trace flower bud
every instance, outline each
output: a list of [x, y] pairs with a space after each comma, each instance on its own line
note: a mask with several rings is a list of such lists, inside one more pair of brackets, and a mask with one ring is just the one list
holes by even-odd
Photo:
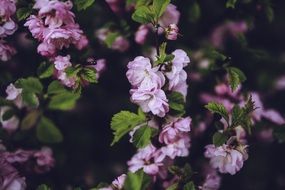
[[169, 40], [176, 40], [178, 35], [179, 29], [176, 24], [170, 24], [165, 30], [166, 34], [166, 38]]

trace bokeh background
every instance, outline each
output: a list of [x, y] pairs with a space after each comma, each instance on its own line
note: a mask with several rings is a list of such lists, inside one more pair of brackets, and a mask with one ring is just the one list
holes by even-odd
[[[129, 110], [134, 111], [138, 108], [129, 101], [129, 92], [130, 86], [125, 75], [126, 71], [126, 64], [136, 56], [141, 55], [147, 47], [153, 45], [151, 35], [148, 43], [142, 47], [133, 41], [133, 35], [139, 25], [131, 20], [131, 12], [120, 15], [114, 14], [106, 2], [102, 0], [96, 0], [95, 4], [86, 11], [76, 12], [76, 19], [92, 43], [87, 53], [97, 58], [105, 58], [107, 62], [107, 69], [100, 78], [98, 84], [86, 87], [74, 110], [67, 112], [51, 112], [47, 113], [60, 128], [64, 136], [64, 141], [59, 144], [52, 145], [56, 159], [56, 167], [47, 174], [27, 176], [27, 182], [32, 190], [41, 183], [46, 183], [58, 190], [64, 189], [68, 186], [73, 187], [79, 186], [84, 189], [92, 187], [101, 182], [110, 182], [117, 176], [127, 171], [126, 163], [135, 152], [135, 148], [129, 143], [127, 137], [112, 147], [110, 145], [113, 137], [110, 127], [110, 122], [113, 115], [121, 110]], [[188, 52], [192, 61], [187, 70], [188, 74], [201, 72], [197, 68], [198, 62], [190, 56], [211, 46], [210, 39], [214, 29], [230, 21], [243, 21], [247, 23], [248, 29], [241, 37], [225, 37], [223, 47], [215, 48], [220, 52], [231, 58], [231, 64], [241, 69], [246, 74], [247, 79], [243, 86], [243, 90], [258, 91], [261, 95], [265, 106], [278, 110], [281, 114], [285, 115], [285, 90], [278, 90], [274, 87], [275, 81], [285, 73], [285, 0], [239, 0], [234, 9], [226, 8], [224, 0], [177, 0], [172, 2], [182, 14], [179, 23], [181, 36], [178, 40], [169, 43], [168, 50], [172, 51], [177, 48], [182, 48]], [[285, 190], [285, 145], [275, 140], [268, 142], [260, 141], [253, 135], [249, 140], [249, 158], [240, 172], [233, 176], [229, 175], [223, 175], [221, 190]], [[44, 59], [40, 55], [36, 55], [36, 42], [31, 43], [29, 48], [22, 47], [16, 38], [13, 42], [17, 48], [18, 54], [8, 63], [0, 64], [1, 93], [4, 94], [6, 85], [18, 78], [27, 76], [34, 75], [37, 67]], [[212, 90], [217, 81], [216, 77], [224, 74], [216, 71], [208, 71], [202, 73], [202, 79], [198, 81], [189, 79], [189, 85], [187, 101], [187, 114], [194, 118], [206, 112], [199, 98], [200, 92], [207, 92]], [[122, 30], [122, 21], [130, 27], [126, 34], [131, 45], [127, 51], [119, 52], [109, 49], [100, 43], [95, 36], [95, 31], [102, 27], [107, 23], [112, 23], [118, 28]], [[204, 146], [210, 142], [214, 129], [209, 126], [203, 135], [197, 138], [193, 138], [189, 157], [178, 161], [178, 163], [190, 162], [194, 170], [199, 170], [198, 163], [203, 159]], [[15, 146], [19, 145], [24, 148], [34, 147], [38, 145], [31, 133], [27, 133], [17, 138]], [[85, 58], [78, 52], [73, 54], [75, 60], [79, 62]], [[20, 27], [15, 36], [20, 36], [26, 33], [28, 29]], [[267, 11], [267, 6], [271, 6], [273, 12]], [[265, 122], [259, 125], [273, 125]]]

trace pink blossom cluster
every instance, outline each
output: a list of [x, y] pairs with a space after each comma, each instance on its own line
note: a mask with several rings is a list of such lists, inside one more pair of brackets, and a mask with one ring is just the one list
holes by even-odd
[[68, 76], [66, 72], [65, 72], [67, 68], [68, 68], [72, 66], [72, 63], [70, 61], [70, 55], [66, 55], [68, 56], [58, 56], [54, 58], [54, 63], [56, 72], [55, 73], [56, 76], [59, 81], [64, 85], [68, 87], [74, 87], [76, 83], [76, 77], [74, 76]]
[[[68, 87], [72, 88], [76, 87], [76, 83], [78, 82], [78, 78], [75, 76], [69, 76], [66, 72], [67, 69], [73, 66], [70, 60], [70, 55], [65, 56], [61, 56], [59, 55], [52, 59], [54, 63], [55, 71], [55, 77], [64, 85]], [[97, 79], [98, 79], [100, 75], [106, 68], [106, 60], [104, 59], [100, 59], [96, 61], [96, 64], [92, 64], [88, 66], [92, 68], [93, 68], [97, 71], [96, 75]]]
[[173, 52], [174, 58], [171, 64], [171, 70], [166, 69], [167, 65], [160, 70], [160, 66], [152, 67], [150, 59], [141, 56], [137, 57], [132, 61], [128, 63], [127, 77], [133, 88], [130, 90], [131, 96], [131, 101], [139, 105], [144, 112], [149, 112], [160, 117], [164, 117], [169, 110], [168, 100], [164, 91], [162, 88], [166, 85], [166, 78], [169, 82], [168, 85], [167, 90], [179, 92], [186, 98], [187, 92], [187, 82], [186, 84], [187, 75], [183, 68], [187, 66], [190, 61], [189, 57], [187, 55], [184, 51], [179, 49]]
[[25, 24], [28, 27], [34, 38], [41, 42], [38, 47], [38, 52], [43, 56], [52, 57], [56, 55], [56, 51], [64, 48], [68, 48], [72, 43], [76, 48], [80, 50], [86, 46], [87, 46], [88, 42], [87, 38], [83, 33], [79, 26], [74, 19], [74, 15], [71, 11], [72, 6], [73, 6], [71, 1], [66, 1], [64, 2], [56, 0], [37, 0], [33, 8], [38, 10], [38, 14], [30, 16]]
[[242, 34], [248, 31], [248, 26], [246, 22], [244, 21], [235, 21], [237, 22], [232, 21], [221, 25], [215, 28], [211, 36], [211, 42], [214, 47], [218, 48], [222, 48], [226, 39], [228, 36], [232, 37], [237, 38], [239, 34]]
[[7, 190], [22, 190], [26, 189], [25, 177], [21, 177], [16, 167], [21, 166], [21, 168], [25, 168], [26, 171], [33, 171], [37, 173], [41, 173], [49, 171], [53, 167], [55, 162], [53, 156], [52, 150], [48, 147], [44, 147], [40, 150], [25, 150], [19, 149], [14, 152], [8, 152], [4, 145], [0, 144], [0, 169], [1, 167], [0, 174], [0, 189]]
[[221, 175], [220, 177], [216, 170], [207, 164], [206, 164], [202, 172], [205, 177], [205, 179], [202, 185], [198, 187], [200, 188], [198, 189], [205, 190], [218, 190], [220, 188], [221, 182]]
[[152, 143], [144, 148], [139, 149], [138, 151], [132, 158], [128, 163], [130, 172], [135, 172], [140, 169], [143, 169], [144, 172], [150, 175], [154, 176], [158, 175], [162, 178], [166, 177], [167, 166], [177, 157], [185, 157], [189, 155], [190, 142], [190, 138], [189, 136], [191, 120], [189, 116], [185, 118], [171, 118], [171, 121], [163, 126], [158, 138], [160, 144], [155, 147]]
[[[184, 118], [178, 117], [166, 116], [169, 110], [168, 100], [165, 91], [175, 91], [181, 93], [186, 99], [188, 85], [187, 84], [187, 75], [184, 69], [188, 64], [190, 60], [186, 53], [182, 50], [178, 49], [173, 52], [174, 59], [168, 63], [153, 67], [149, 58], [146, 58], [142, 56], [137, 57], [127, 65], [128, 69], [126, 75], [132, 87], [130, 91], [131, 97], [131, 101], [139, 105], [143, 112], [150, 112], [154, 115], [160, 117], [165, 117], [166, 121], [164, 124], [159, 122], [154, 118], [148, 121], [148, 126], [159, 130], [158, 139], [157, 144], [152, 143], [143, 148], [141, 147], [128, 163], [129, 169], [131, 172], [135, 172], [141, 169], [146, 173], [153, 176], [154, 178], [159, 177], [163, 179], [167, 178], [167, 168], [173, 161], [177, 157], [185, 157], [189, 155], [190, 142], [190, 138], [189, 134], [190, 130], [191, 118], [189, 117]], [[130, 132], [132, 142], [134, 133], [143, 125], [139, 125]]]
[[162, 72], [158, 70], [158, 67], [152, 68], [152, 66], [149, 58], [144, 58], [146, 57], [139, 56], [132, 61], [128, 63], [128, 70], [126, 74], [129, 81], [132, 85], [132, 89], [130, 90], [131, 96], [131, 101], [137, 104], [141, 107], [144, 112], [151, 112], [155, 115], [157, 115], [160, 117], [164, 117], [169, 110], [168, 100], [167, 99], [165, 93], [161, 88], [165, 85], [165, 78]]
[[0, 60], [2, 61], [6, 61], [10, 59], [12, 55], [16, 54], [16, 50], [3, 39], [6, 37], [12, 35], [16, 31], [18, 27], [14, 20], [13, 21], [13, 17], [16, 11], [16, 1], [12, 0], [1, 0], [0, 3]]
[[[201, 100], [205, 103], [207, 103], [213, 101], [223, 104], [230, 113], [235, 103], [237, 103], [241, 106], [245, 104], [246, 100], [246, 96], [244, 96], [241, 92], [241, 86], [235, 91], [233, 93], [229, 86], [225, 83], [219, 83], [215, 88], [215, 95], [205, 93], [201, 95]], [[257, 109], [253, 112], [252, 113], [252, 120], [255, 122], [259, 122], [263, 118], [268, 120], [278, 125], [281, 125], [285, 123], [285, 120], [283, 116], [277, 111], [273, 109], [266, 109], [263, 104], [260, 97], [259, 93], [255, 92], [250, 92], [250, 93]]]
[[243, 166], [243, 163], [248, 157], [246, 149], [246, 146], [239, 145], [241, 146], [236, 147], [226, 144], [216, 147], [215, 145], [211, 144], [206, 146], [205, 157], [206, 157], [210, 159], [210, 163], [212, 167], [217, 169], [222, 173], [228, 173], [232, 175], [236, 174]]
[[[215, 93], [213, 94], [209, 93], [205, 93], [201, 94], [200, 99], [201, 97], [202, 102], [206, 103], [214, 101], [223, 104], [229, 113], [231, 113], [233, 108], [235, 104], [240, 104], [238, 105], [242, 106], [246, 103], [247, 97], [241, 93], [241, 85], [234, 93], [230, 88], [226, 82], [218, 84], [215, 88]], [[261, 95], [257, 92], [249, 92], [251, 95], [256, 108], [251, 114], [251, 119], [253, 123], [259, 122], [265, 119], [277, 125], [283, 125], [285, 122], [285, 118], [277, 110], [270, 108], [269, 109], [265, 107], [261, 100]], [[264, 128], [256, 135], [260, 140], [269, 141], [273, 141], [273, 136], [272, 134], [273, 130], [269, 128]], [[201, 130], [204, 131], [211, 121], [210, 117], [208, 116], [209, 120], [203, 123], [202, 121], [199, 125]], [[221, 120], [225, 125], [226, 127], [225, 121]], [[244, 141], [245, 137], [244, 138], [240, 141]], [[245, 134], [243, 131], [241, 134]]]
[[20, 176], [20, 175], [16, 168], [14, 167], [4, 159], [5, 158], [0, 157], [0, 169], [1, 167], [0, 174], [1, 179], [0, 182], [0, 189], [6, 190], [10, 190], [14, 189], [19, 190], [25, 190], [26, 188], [25, 178]]
[[[8, 118], [3, 118], [4, 114], [12, 108], [8, 106], [3, 106], [1, 107], [0, 108], [0, 123], [3, 129], [10, 133], [11, 133], [18, 129], [19, 123], [20, 123], [18, 117], [16, 116], [15, 115], [7, 119]], [[17, 88], [12, 84], [11, 84], [7, 86], [6, 91], [7, 95], [6, 99], [13, 102], [13, 103], [16, 107], [21, 108], [24, 106], [22, 99], [22, 90], [21, 88]]]
[[[160, 34], [164, 32], [165, 30], [166, 34], [166, 38], [170, 40], [176, 40], [178, 33], [178, 27], [177, 27], [180, 17], [180, 12], [178, 11], [176, 6], [172, 4], [169, 4], [166, 9], [162, 16], [160, 17], [158, 22], [160, 27], [159, 28], [159, 32]], [[135, 35], [135, 41], [139, 44], [144, 44], [146, 40], [148, 35], [152, 28], [151, 25], [140, 25]]]

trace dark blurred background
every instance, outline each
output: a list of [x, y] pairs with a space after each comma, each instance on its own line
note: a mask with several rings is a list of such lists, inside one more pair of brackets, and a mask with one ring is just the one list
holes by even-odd
[[[129, 137], [124, 137], [122, 141], [110, 147], [113, 136], [110, 127], [110, 121], [113, 115], [121, 110], [129, 110], [134, 111], [138, 108], [129, 101], [129, 92], [130, 86], [125, 76], [126, 64], [136, 56], [141, 55], [142, 48], [133, 42], [133, 36], [129, 36], [131, 48], [125, 52], [121, 53], [111, 50], [103, 46], [95, 39], [94, 32], [108, 22], [112, 22], [116, 20], [126, 20], [133, 34], [139, 25], [130, 20], [130, 13], [120, 16], [114, 15], [103, 0], [97, 0], [93, 7], [83, 12], [76, 12], [77, 20], [91, 41], [92, 49], [89, 53], [96, 58], [107, 58], [107, 70], [102, 74], [98, 84], [89, 86], [83, 90], [82, 98], [78, 102], [76, 109], [69, 112], [53, 112], [47, 113], [62, 131], [64, 136], [64, 142], [52, 146], [57, 162], [56, 167], [48, 174], [26, 177], [31, 190], [41, 183], [48, 183], [57, 190], [64, 189], [68, 186], [93, 187], [100, 182], [110, 182], [117, 176], [127, 171], [126, 163], [135, 152], [135, 148], [128, 142]], [[224, 46], [220, 51], [225, 55], [231, 57], [233, 65], [243, 70], [247, 77], [247, 81], [242, 85], [245, 90], [257, 91], [262, 94], [265, 106], [277, 109], [284, 115], [285, 111], [285, 91], [279, 91], [273, 90], [274, 81], [280, 76], [285, 75], [285, 0], [272, 0], [271, 4], [274, 11], [274, 19], [270, 22], [263, 8], [265, 1], [258, 0], [238, 1], [235, 9], [225, 8], [225, 0], [188, 0], [180, 1], [172, 1], [181, 13], [179, 25], [180, 33], [184, 36], [169, 44], [168, 50], [172, 51], [177, 48], [182, 48], [191, 53], [205, 47], [209, 42], [209, 38], [214, 28], [229, 20], [238, 21], [243, 20], [250, 24], [244, 40], [232, 39], [227, 40]], [[233, 176], [223, 175], [221, 190], [285, 190], [285, 145], [274, 141], [269, 143], [258, 141], [254, 137], [249, 140], [249, 158], [240, 172]], [[9, 82], [21, 77], [34, 75], [38, 64], [45, 59], [35, 54], [36, 49], [34, 44], [33, 48], [28, 49], [18, 46], [18, 53], [10, 64], [0, 64], [1, 88], [1, 93]], [[215, 73], [209, 72], [205, 77], [204, 83], [196, 83], [189, 80], [189, 91], [187, 99], [187, 114], [193, 117], [205, 111], [202, 104], [199, 100], [199, 93], [207, 91], [216, 84]], [[203, 136], [192, 140], [192, 145], [189, 157], [178, 162], [190, 162], [195, 171], [196, 165], [203, 156], [204, 146], [211, 142], [211, 136], [214, 130], [209, 127]], [[25, 147], [30, 147], [27, 134], [26, 139], [18, 143]], [[193, 4], [199, 4], [198, 14], [193, 11]], [[25, 27], [20, 27], [17, 34], [26, 31]], [[192, 73], [192, 65], [188, 69], [188, 73]], [[13, 75], [6, 75], [7, 70]], [[76, 58], [79, 62], [81, 57], [76, 57]]]

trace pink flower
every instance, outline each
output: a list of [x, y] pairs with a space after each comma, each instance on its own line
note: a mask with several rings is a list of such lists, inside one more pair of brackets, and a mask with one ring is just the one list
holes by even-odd
[[11, 19], [10, 19], [5, 22], [4, 23], [4, 24], [0, 26], [0, 37], [5, 37], [9, 35], [11, 35], [16, 31], [18, 27], [16, 23]]
[[246, 22], [242, 21], [238, 22], [229, 22], [219, 26], [216, 28], [214, 30], [211, 37], [211, 42], [215, 47], [222, 48], [224, 44], [224, 42], [227, 36], [231, 36], [236, 38], [239, 34], [245, 33], [248, 29]]
[[159, 139], [160, 143], [171, 144], [175, 142], [181, 135], [185, 133], [190, 132], [190, 128], [191, 118], [189, 117], [185, 117], [187, 118], [175, 118], [174, 121], [171, 122], [165, 125], [162, 130], [159, 136]]
[[203, 168], [203, 174], [205, 177], [205, 179], [203, 185], [200, 187], [198, 187], [202, 190], [218, 190], [220, 187], [221, 182], [221, 178], [218, 174], [216, 170], [207, 164], [205, 164]]
[[74, 87], [76, 83], [76, 79], [75, 77], [71, 77], [67, 76], [68, 75], [64, 72], [59, 72], [57, 76], [59, 80], [60, 80], [62, 84], [68, 87], [72, 88]]
[[41, 55], [50, 57], [55, 55], [56, 50], [60, 50], [69, 47], [72, 43], [78, 49], [80, 50], [88, 45], [88, 41], [82, 30], [80, 29], [79, 25], [75, 23], [74, 18], [74, 14], [70, 11], [73, 5], [72, 5], [71, 1], [64, 2], [56, 0], [48, 1], [50, 0], [37, 0], [33, 8], [39, 10], [38, 15], [31, 15], [25, 24], [29, 29], [34, 37], [43, 43], [41, 43], [38, 48], [38, 51]]
[[171, 4], [169, 4], [166, 9], [163, 15], [160, 17], [159, 22], [160, 25], [165, 28], [169, 26], [171, 24], [175, 24], [177, 25], [179, 21], [180, 16], [180, 12], [177, 9], [175, 5]]
[[0, 174], [0, 189], [3, 190], [25, 190], [26, 188], [25, 179], [19, 176], [19, 174], [17, 170], [11, 165], [0, 155], [0, 169], [1, 167]]
[[171, 71], [165, 73], [166, 76], [169, 80], [169, 90], [173, 90], [182, 93], [186, 98], [187, 92], [187, 88], [188, 86], [186, 82], [187, 78], [187, 74], [183, 68], [187, 66], [190, 61], [190, 60], [186, 53], [182, 50], [181, 49], [177, 49], [172, 53], [174, 56], [172, 63]]
[[166, 38], [169, 40], [176, 40], [178, 35], [179, 29], [176, 24], [171, 24], [167, 27], [166, 32]]
[[20, 98], [21, 97], [22, 89], [20, 88], [16, 88], [11, 82], [11, 85], [10, 83], [8, 87], [7, 85], [6, 91], [7, 95], [6, 99], [8, 100], [12, 100], [14, 101]]
[[89, 66], [93, 68], [97, 71], [96, 75], [96, 78], [99, 79], [100, 75], [105, 71], [107, 67], [106, 66], [106, 59], [98, 59], [97, 61], [96, 59], [96, 64], [94, 65]]
[[56, 51], [56, 49], [54, 45], [53, 44], [49, 44], [44, 42], [40, 44], [39, 45], [37, 49], [38, 53], [39, 53], [43, 56], [50, 57], [55, 55]]
[[67, 68], [73, 65], [71, 64], [70, 59], [70, 55], [66, 55], [68, 56], [59, 56], [55, 57], [55, 61], [54, 62], [55, 68], [59, 71], [63, 71]]
[[151, 67], [150, 59], [140, 56], [138, 57], [137, 57], [132, 61], [128, 63], [128, 70], [126, 74], [129, 81], [135, 89], [136, 88], [137, 88], [141, 90], [149, 90], [161, 88], [164, 84], [165, 83], [165, 79], [163, 75], [160, 71], [157, 71]]
[[285, 123], [285, 119], [276, 111], [272, 109], [265, 109], [258, 93], [254, 92], [252, 92], [251, 95], [252, 95], [252, 99], [254, 102], [256, 109], [252, 112], [252, 116], [255, 121], [259, 121], [263, 118], [265, 118], [276, 124], [281, 125]]
[[150, 112], [150, 111], [155, 115], [159, 116], [160, 117], [164, 117], [165, 115], [169, 110], [168, 100], [167, 99], [165, 94], [163, 90], [159, 89], [157, 89], [152, 91], [136, 90], [134, 88], [131, 92], [132, 96], [131, 97], [131, 101], [137, 104], [141, 107], [144, 112]]
[[174, 55], [174, 59], [172, 61], [174, 65], [178, 65], [177, 66], [182, 64], [182, 67], [186, 67], [188, 64], [189, 62], [190, 64], [190, 59], [187, 54], [186, 52], [181, 49], [178, 49], [173, 52], [171, 53]]
[[215, 86], [215, 92], [219, 95], [224, 95], [228, 93], [229, 91], [229, 86], [223, 83], [221, 83]]
[[68, 87], [74, 87], [76, 83], [76, 77], [72, 76], [68, 76], [65, 71], [68, 68], [72, 66], [72, 63], [70, 61], [70, 55], [66, 55], [68, 56], [58, 56], [54, 58], [54, 64], [57, 71], [56, 74], [57, 79], [64, 85]]
[[42, 149], [34, 153], [34, 158], [36, 158], [36, 163], [37, 161], [38, 166], [43, 167], [48, 170], [54, 166], [54, 161], [55, 163], [53, 156], [52, 150], [48, 147], [43, 147]]
[[135, 42], [137, 42], [139, 44], [144, 44], [146, 40], [148, 34], [150, 30], [151, 29], [147, 26], [149, 25], [141, 25], [138, 29], [136, 33], [135, 34]]
[[16, 50], [11, 46], [7, 44], [6, 43], [5, 41], [1, 40], [0, 43], [0, 60], [3, 61], [9, 61], [7, 60], [11, 59], [12, 56], [16, 54]]
[[279, 124], [277, 125], [281, 125], [285, 124], [285, 119], [276, 111], [272, 109], [270, 109], [263, 112], [263, 117], [269, 120], [274, 123]]
[[275, 83], [275, 88], [278, 90], [284, 90], [285, 88], [285, 76], [280, 76], [282, 77], [279, 77]]
[[126, 174], [122, 174], [122, 175], [115, 179], [112, 183], [112, 184], [115, 188], [119, 190], [122, 189], [123, 189], [124, 183], [127, 176]]
[[16, 10], [16, 8], [15, 1], [11, 0], [1, 0], [0, 3], [0, 17], [5, 18], [3, 19], [7, 19], [9, 18], [13, 15], [15, 14]]
[[36, 15], [31, 15], [27, 20], [25, 24], [23, 25], [26, 26], [27, 26], [32, 34], [33, 37], [37, 39], [42, 41], [44, 38], [44, 34], [47, 29], [44, 25], [41, 19], [35, 16]]
[[159, 171], [159, 167], [163, 165], [162, 163], [157, 161], [154, 158], [156, 150], [156, 148], [151, 144], [143, 148], [138, 150], [138, 152], [134, 155], [130, 161], [128, 161], [129, 170], [132, 172], [135, 172], [142, 168], [145, 173], [152, 175], [156, 175]]
[[190, 138], [188, 134], [185, 134], [181, 135], [179, 139], [178, 139], [174, 142], [165, 146], [164, 146], [159, 150], [160, 152], [159, 156], [157, 158], [158, 161], [162, 161], [167, 156], [172, 159], [173, 159], [176, 157], [185, 157], [189, 155], [190, 142]]
[[122, 36], [118, 36], [113, 43], [111, 47], [114, 50], [121, 51], [119, 52], [124, 52], [128, 49], [130, 45], [129, 46], [129, 41], [125, 38]]
[[106, 0], [106, 1], [110, 7], [113, 12], [117, 14], [118, 14], [122, 11], [121, 9], [122, 5], [122, 1], [120, 0]]
[[0, 107], [0, 122], [3, 128], [4, 129], [9, 132], [12, 132], [18, 129], [19, 125], [19, 121], [18, 117], [14, 116], [11, 117], [11, 118], [4, 120], [3, 116], [6, 112], [7, 111], [11, 108], [5, 106], [4, 107]]
[[231, 111], [234, 106], [234, 103], [228, 99], [217, 96], [204, 93], [203, 92], [200, 96], [201, 101], [205, 103], [214, 102], [216, 102], [224, 105], [227, 111]]
[[33, 153], [33, 151], [28, 151], [20, 149], [16, 150], [16, 151], [12, 153], [8, 152], [5, 153], [5, 158], [7, 161], [8, 162], [12, 164], [13, 163], [24, 163], [28, 161], [29, 160]]
[[217, 147], [216, 146], [211, 144], [206, 146], [205, 157], [210, 158], [210, 163], [213, 168], [217, 168], [221, 173], [229, 173], [233, 175], [237, 172], [243, 167], [243, 163], [247, 158], [247, 153], [246, 155], [239, 151], [235, 149], [234, 149], [228, 145], [224, 145]]
[[45, 17], [44, 23], [50, 27], [54, 28], [59, 27], [64, 23], [66, 24], [70, 24], [74, 23], [74, 14], [70, 11], [72, 7], [73, 6], [71, 1], [62, 2], [57, 0], [51, 0], [53, 1], [45, 0], [37, 0], [33, 8], [39, 10], [39, 16], [44, 17]]
[[201, 189], [202, 190], [218, 190], [220, 188], [221, 178], [220, 176], [215, 173], [213, 174], [208, 174], [205, 180]]

